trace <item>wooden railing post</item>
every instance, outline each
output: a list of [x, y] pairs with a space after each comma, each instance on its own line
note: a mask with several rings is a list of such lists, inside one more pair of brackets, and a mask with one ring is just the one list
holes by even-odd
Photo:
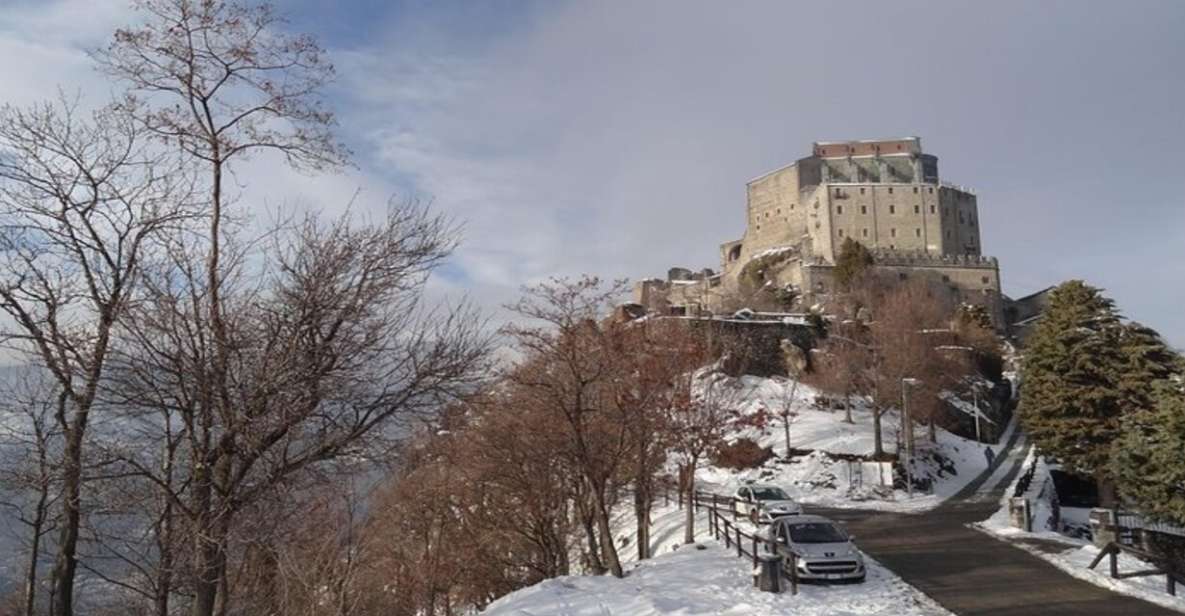
[[751, 535], [751, 554], [754, 566], [756, 567], [758, 564], [758, 547], [757, 549], [758, 542], [756, 534]]
[[1114, 546], [1111, 546], [1110, 557], [1110, 574], [1113, 579], [1118, 579], [1119, 575], [1118, 570], [1117, 558], [1118, 548]]
[[736, 538], [736, 544], [737, 556], [740, 557], [743, 555], [743, 551], [741, 539], [741, 531], [739, 526], [735, 527]]
[[738, 519], [739, 515], [738, 509], [736, 505], [737, 501], [736, 497], [730, 497], [730, 507], [732, 511], [734, 521]]

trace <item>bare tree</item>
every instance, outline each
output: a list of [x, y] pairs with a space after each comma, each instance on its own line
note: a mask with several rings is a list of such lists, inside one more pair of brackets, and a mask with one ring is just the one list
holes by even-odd
[[2, 332], [4, 342], [42, 366], [61, 388], [65, 401], [56, 416], [64, 441], [62, 456], [62, 515], [54, 572], [54, 614], [63, 615], [71, 613], [79, 531], [83, 446], [90, 415], [110, 350], [112, 329], [134, 294], [140, 265], [156, 238], [189, 220], [186, 175], [169, 160], [146, 145], [143, 133], [127, 115], [112, 107], [99, 110], [88, 121], [79, 117], [73, 104], [65, 102], [22, 110], [7, 106], [0, 111], [0, 256], [0, 307], [11, 319]]
[[50, 378], [35, 369], [28, 369], [6, 388], [6, 402], [0, 408], [0, 486], [5, 496], [0, 504], [26, 530], [28, 555], [25, 567], [21, 613], [25, 616], [33, 616], [37, 611], [37, 592], [44, 538], [55, 530], [57, 521], [53, 513], [58, 497], [58, 475], [56, 468], [61, 446], [61, 435], [55, 419], [60, 411], [59, 406], [67, 404], [66, 397], [55, 392]]
[[227, 376], [231, 405], [223, 406], [217, 399], [217, 344], [208, 327], [204, 278], [193, 250], [176, 245], [173, 267], [153, 274], [147, 300], [121, 330], [127, 351], [113, 377], [127, 404], [177, 413], [183, 440], [184, 479], [170, 481], [153, 462], [128, 451], [121, 458], [162, 489], [186, 523], [193, 541], [194, 613], [229, 612], [228, 553], [237, 519], [259, 513], [253, 506], [298, 478], [343, 457], [364, 460], [386, 452], [413, 421], [431, 419], [447, 401], [475, 386], [483, 370], [487, 341], [481, 321], [467, 308], [433, 310], [422, 306], [425, 277], [444, 259], [456, 241], [453, 227], [445, 220], [413, 205], [395, 208], [379, 225], [353, 225], [345, 218], [326, 225], [312, 217], [294, 228], [277, 230], [270, 249], [261, 255], [236, 257], [235, 287], [228, 287], [230, 361]]
[[790, 375], [780, 384], [781, 388], [780, 393], [777, 399], [778, 403], [777, 414], [782, 420], [787, 459], [791, 456], [791, 424], [799, 417], [798, 399], [797, 401], [800, 378], [791, 371]]
[[522, 316], [544, 324], [540, 326], [513, 325], [505, 328], [529, 358], [529, 365], [511, 372], [507, 378], [517, 386], [531, 391], [533, 396], [548, 408], [566, 432], [571, 455], [588, 489], [599, 534], [601, 554], [610, 572], [618, 578], [624, 574], [612, 537], [610, 522], [610, 487], [629, 448], [628, 433], [614, 410], [614, 394], [612, 382], [618, 368], [616, 359], [610, 351], [613, 329], [621, 325], [598, 321], [608, 316], [612, 302], [625, 293], [624, 281], [603, 286], [599, 279], [587, 276], [576, 280], [556, 279], [526, 289], [526, 297], [508, 308]]
[[[212, 344], [211, 399], [216, 411], [226, 416], [233, 399], [231, 333], [226, 322], [227, 307], [222, 298], [226, 273], [222, 260], [227, 196], [224, 185], [231, 163], [261, 149], [279, 152], [295, 167], [313, 169], [333, 168], [344, 164], [349, 153], [332, 137], [333, 116], [320, 103], [319, 92], [333, 76], [333, 68], [312, 36], [286, 34], [269, 3], [255, 6], [219, 0], [138, 0], [136, 5], [145, 20], [139, 27], [118, 30], [111, 45], [95, 54], [101, 69], [128, 84], [130, 92], [126, 105], [148, 129], [207, 169], [210, 208], [205, 301]], [[222, 566], [218, 548], [205, 533], [198, 536], [206, 562], [193, 613], [212, 614]], [[214, 483], [230, 481], [228, 467], [202, 467], [197, 482], [200, 493], [211, 494]], [[205, 524], [219, 524], [211, 518]]]
[[684, 543], [694, 543], [695, 529], [694, 505], [695, 491], [695, 474], [701, 459], [714, 447], [721, 443], [730, 423], [736, 416], [736, 386], [733, 380], [713, 366], [702, 368], [694, 366], [682, 374], [666, 407], [670, 420], [670, 427], [673, 438], [673, 451], [679, 463], [684, 492], [687, 500], [685, 508], [686, 516]]

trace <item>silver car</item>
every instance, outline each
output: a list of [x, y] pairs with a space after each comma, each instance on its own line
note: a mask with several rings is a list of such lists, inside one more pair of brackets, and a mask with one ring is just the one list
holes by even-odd
[[768, 523], [777, 518], [784, 516], [802, 514], [802, 506], [794, 502], [786, 492], [777, 486], [765, 484], [746, 484], [739, 488], [735, 494], [734, 506], [738, 515], [747, 517], [755, 524]]
[[771, 523], [767, 536], [785, 548], [779, 551], [785, 556], [784, 565], [788, 573], [791, 565], [790, 551], [796, 556], [796, 566], [799, 579], [803, 580], [863, 582], [866, 577], [865, 563], [861, 554], [846, 531], [836, 523], [824, 517], [815, 515], [800, 515], [778, 518]]

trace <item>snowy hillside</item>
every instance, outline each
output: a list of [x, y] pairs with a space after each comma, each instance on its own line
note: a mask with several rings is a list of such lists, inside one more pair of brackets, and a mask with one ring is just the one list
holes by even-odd
[[[915, 493], [911, 500], [905, 490], [883, 487], [852, 457], [869, 457], [875, 449], [872, 411], [864, 400], [854, 400], [851, 423], [846, 423], [844, 410], [829, 411], [815, 406], [818, 390], [801, 384], [794, 387], [789, 380], [746, 376], [738, 379], [742, 416], [752, 417], [765, 411], [769, 419], [763, 428], [749, 426], [733, 431], [729, 439], [750, 438], [763, 447], [771, 447], [776, 456], [758, 468], [739, 471], [707, 465], [696, 474], [702, 489], [730, 494], [743, 481], [775, 482], [799, 502], [832, 507], [850, 507], [916, 511], [931, 508], [958, 491], [988, 466], [983, 445], [938, 428], [936, 443], [931, 443], [924, 428], [916, 426], [915, 441], [917, 453], [914, 475], [930, 479], [933, 487], [930, 494]], [[901, 434], [899, 414], [895, 409], [884, 413], [882, 420], [883, 447], [886, 452], [895, 455]], [[791, 447], [801, 454], [787, 460], [785, 438], [780, 411], [789, 407], [794, 415], [790, 429]]]
[[487, 616], [685, 616], [703, 614], [738, 616], [771, 616], [791, 613], [801, 616], [918, 616], [944, 615], [949, 613], [875, 563], [870, 561], [867, 582], [857, 585], [818, 586], [802, 585], [798, 595], [763, 593], [752, 587], [751, 565], [712, 540], [662, 554], [635, 566], [623, 580], [608, 576], [588, 577], [570, 576], [553, 579], [512, 593], [491, 604], [483, 614]]
[[[753, 588], [751, 564], [709, 538], [706, 513], [696, 516], [697, 545], [683, 545], [685, 514], [676, 503], [660, 500], [652, 511], [651, 544], [652, 559], [638, 563], [633, 508], [624, 502], [615, 509], [613, 536], [628, 573], [624, 580], [606, 576], [566, 576], [514, 592], [490, 605], [483, 614], [490, 616], [593, 616], [616, 615], [643, 616], [713, 614], [755, 616], [790, 613], [808, 615], [933, 615], [949, 613], [870, 559], [868, 581], [853, 585], [802, 585], [799, 595], [761, 593]], [[801, 502], [819, 505], [917, 511], [935, 506], [964, 486], [988, 466], [982, 445], [938, 429], [936, 443], [930, 443], [920, 427], [916, 437], [919, 473], [933, 479], [933, 494], [916, 493], [912, 499], [902, 490], [855, 485], [848, 469], [875, 450], [872, 414], [867, 405], [858, 401], [852, 410], [852, 423], [847, 423], [845, 411], [828, 411], [815, 406], [817, 390], [782, 379], [745, 376], [728, 384], [737, 392], [741, 421], [727, 439], [749, 438], [777, 454], [758, 468], [735, 471], [705, 463], [697, 472], [698, 489], [727, 494], [748, 479], [776, 483]], [[884, 449], [894, 454], [900, 431], [898, 414], [893, 410], [882, 417]], [[779, 411], [792, 409], [791, 444], [796, 456], [785, 460], [785, 436]], [[766, 421], [747, 421], [766, 415]]]

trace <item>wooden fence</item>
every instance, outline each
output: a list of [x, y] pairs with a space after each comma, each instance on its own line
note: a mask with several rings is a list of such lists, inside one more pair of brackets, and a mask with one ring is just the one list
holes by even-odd
[[[1166, 593], [1176, 597], [1176, 587], [1178, 583], [1185, 584], [1185, 575], [1177, 569], [1171, 559], [1116, 542], [1109, 542], [1089, 566], [1093, 570], [1105, 557], [1109, 557], [1110, 575], [1113, 579], [1121, 579], [1157, 575], [1166, 575]], [[1117, 558], [1120, 552], [1126, 552], [1153, 564], [1155, 568], [1124, 573], [1119, 572]]]
[[735, 549], [738, 557], [750, 559], [754, 567], [758, 566], [760, 550], [759, 546], [763, 546], [766, 554], [775, 554], [784, 559], [788, 559], [790, 564], [788, 572], [784, 567], [781, 574], [790, 582], [791, 594], [796, 595], [798, 590], [797, 555], [787, 546], [770, 539], [759, 536], [754, 532], [745, 532], [738, 523], [741, 518], [737, 504], [755, 505], [755, 503], [734, 497], [696, 491], [692, 502], [696, 513], [702, 508], [706, 509], [708, 514], [709, 530], [716, 540], [723, 541], [726, 549]]

